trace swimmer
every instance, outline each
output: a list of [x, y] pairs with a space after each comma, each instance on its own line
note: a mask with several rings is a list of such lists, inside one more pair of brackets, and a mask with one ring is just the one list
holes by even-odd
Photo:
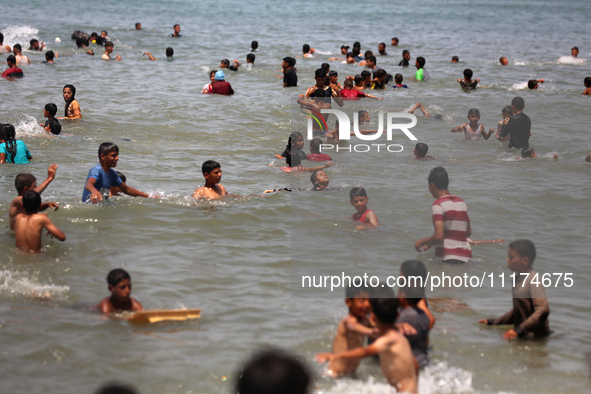
[[205, 185], [196, 189], [193, 194], [193, 198], [219, 199], [220, 198], [229, 195], [224, 186], [220, 184], [222, 173], [220, 164], [217, 161], [209, 160], [202, 164], [202, 172], [205, 179]]
[[46, 60], [42, 63], [48, 64], [52, 64], [54, 63], [55, 53], [52, 51], [50, 50], [46, 52], [45, 55]]
[[218, 70], [211, 70], [210, 73], [209, 77], [210, 79], [210, 83], [204, 85], [204, 86], [201, 92], [203, 94], [212, 94], [212, 85], [215, 80], [215, 75], [217, 71]]
[[11, 79], [16, 78], [20, 78], [24, 77], [24, 73], [23, 72], [16, 64], [16, 57], [13, 55], [9, 55], [7, 58], [6, 63], [8, 67], [3, 73], [2, 76], [4, 78]]
[[403, 75], [399, 73], [394, 76], [395, 86], [392, 87], [395, 88], [408, 88], [408, 86], [407, 85], [402, 83], [403, 81]]
[[409, 60], [410, 62], [410, 52], [407, 50], [403, 50], [402, 55], [402, 59], [399, 63], [398, 65], [401, 66], [406, 67], [410, 65]]
[[485, 127], [477, 122], [480, 120], [480, 114], [478, 109], [473, 108], [469, 110], [467, 117], [470, 123], [464, 123], [451, 129], [452, 132], [464, 132], [465, 140], [479, 140], [483, 138], [487, 141], [495, 130], [491, 130], [487, 133], [484, 128]]
[[131, 297], [132, 286], [130, 276], [128, 272], [119, 268], [110, 271], [107, 277], [108, 289], [111, 294], [112, 295], [101, 300], [97, 307], [105, 316], [116, 312], [125, 311], [139, 311], [143, 310], [142, 305], [135, 299]]
[[142, 26], [140, 22], [136, 22], [138, 23], [135, 23], [135, 29], [138, 30], [142, 30]]
[[391, 46], [398, 46], [399, 43], [399, 39], [397, 37], [393, 37], [391, 40]]
[[539, 86], [538, 85], [538, 84], [542, 84], [544, 83], [544, 79], [532, 79], [528, 81], [528, 88], [531, 90], [537, 90]]
[[259, 44], [258, 41], [254, 40], [251, 43], [251, 52], [258, 51]]
[[30, 41], [30, 45], [29, 50], [36, 51], [42, 51], [44, 47], [45, 49], [45, 44], [44, 42], [40, 42], [36, 39], [31, 39]]
[[418, 160], [434, 160], [435, 158], [431, 156], [427, 155], [428, 149], [428, 145], [424, 143], [417, 143], [415, 146], [414, 151], [415, 159]]
[[[502, 110], [502, 120], [498, 122], [498, 128], [496, 132], [496, 138], [502, 142], [507, 141], [509, 140], [509, 136], [501, 137], [500, 134], [504, 125], [508, 123], [509, 119], [511, 118], [513, 114], [511, 106], [505, 106]], [[491, 128], [490, 131], [494, 132], [495, 130]]]
[[571, 54], [573, 58], [577, 58], [579, 53], [579, 51], [578, 46], [577, 48], [576, 46], [571, 49]]
[[507, 58], [507, 57], [502, 56], [504, 57], [500, 57], [499, 60], [500, 64], [504, 66], [509, 64], [509, 62]]
[[63, 242], [66, 238], [65, 234], [57, 227], [53, 223], [46, 214], [39, 214], [38, 212], [41, 208], [41, 197], [39, 193], [33, 190], [29, 190], [22, 198], [22, 205], [25, 212], [17, 214], [15, 222], [15, 243], [17, 248], [21, 251], [29, 253], [40, 253], [42, 248], [42, 229], [47, 229], [48, 233], [52, 238], [56, 238]]
[[66, 102], [65, 106], [65, 110], [64, 117], [57, 119], [82, 119], [81, 110], [79, 104], [75, 98], [76, 88], [72, 85], [69, 84], [64, 86], [63, 91], [63, 97], [65, 102]]
[[16, 59], [16, 65], [18, 66], [27, 65], [31, 63], [30, 59], [25, 55], [22, 54], [22, 48], [20, 44], [15, 44], [13, 47], [13, 52]]
[[458, 63], [459, 61], [459, 57], [457, 56], [452, 56], [451, 63]]
[[4, 37], [4, 36], [0, 31], [0, 54], [7, 53], [11, 53], [12, 51], [11, 47], [3, 43]]
[[45, 105], [44, 112], [44, 116], [48, 119], [43, 126], [41, 125], [47, 133], [50, 133], [56, 135], [60, 134], [61, 130], [61, 125], [55, 117], [57, 112], [57, 108], [56, 104], [50, 103]]
[[383, 42], [378, 45], [378, 50], [379, 54], [383, 56], [387, 56], [388, 54], [386, 52], [386, 44]]
[[356, 221], [360, 221], [362, 224], [356, 227], [357, 230], [364, 230], [370, 228], [375, 228], [379, 226], [377, 217], [374, 212], [367, 208], [367, 206], [369, 199], [366, 192], [364, 188], [360, 187], [353, 187], [350, 192], [350, 202], [352, 206], [354, 206], [357, 211], [351, 218]]
[[307, 44], [304, 44], [302, 48], [303, 56], [304, 57], [314, 57], [314, 53], [316, 52], [316, 49], [312, 48]]
[[[105, 44], [105, 52], [102, 56], [101, 58], [108, 61], [112, 60], [111, 56], [111, 52], [112, 54], [114, 48], [114, 44], [110, 41], [107, 41]], [[119, 61], [122, 60], [120, 55], [117, 55], [115, 59], [115, 61]]]
[[179, 38], [177, 37], [182, 37], [180, 33], [181, 29], [180, 25], [179, 24], [175, 24], [173, 27], [173, 34], [170, 35], [170, 37]]
[[286, 161], [287, 167], [281, 167], [280, 169], [285, 172], [298, 172], [302, 171], [309, 172], [315, 172], [313, 171], [324, 169], [328, 167], [333, 166], [333, 161], [328, 161], [322, 166], [310, 167], [312, 168], [301, 166], [301, 159], [298, 154], [294, 154], [288, 153], [286, 157]]
[[0, 144], [0, 164], [8, 163], [21, 164], [27, 164], [33, 159], [25, 143], [21, 140], [16, 140], [16, 134], [15, 127], [11, 124], [5, 124], [0, 126], [0, 141], [3, 141]]
[[584, 83], [585, 89], [582, 95], [591, 95], [591, 76], [584, 78]]
[[306, 156], [306, 159], [310, 161], [329, 161], [333, 159], [328, 155], [321, 153], [320, 149], [322, 142], [322, 140], [318, 138], [313, 138], [310, 142], [310, 151], [311, 153]]
[[220, 63], [220, 68], [223, 69], [225, 68], [234, 71], [238, 71], [238, 67], [242, 64], [237, 60], [234, 60], [232, 65], [230, 65], [230, 63], [228, 59], [222, 59]]
[[460, 85], [462, 89], [467, 90], [472, 90], [476, 89], [477, 85], [480, 81], [481, 80], [477, 79], [472, 80], [473, 71], [471, 69], [467, 68], [463, 71], [464, 78], [462, 79], [457, 79], [457, 81]]

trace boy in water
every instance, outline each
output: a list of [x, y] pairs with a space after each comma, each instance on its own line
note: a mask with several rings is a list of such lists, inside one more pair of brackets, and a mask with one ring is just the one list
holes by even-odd
[[408, 86], [407, 85], [402, 83], [403, 81], [403, 75], [399, 73], [394, 76], [395, 86], [392, 87], [395, 88], [408, 88]]
[[193, 194], [193, 198], [198, 198], [217, 199], [229, 195], [223, 185], [219, 184], [222, 176], [221, 166], [217, 161], [209, 160], [202, 164], [202, 172], [205, 179], [205, 186], [196, 189]]
[[389, 383], [399, 392], [418, 393], [418, 365], [412, 354], [409, 342], [399, 330], [395, 323], [398, 316], [398, 303], [391, 288], [380, 288], [379, 294], [375, 294], [381, 298], [371, 298], [370, 302], [372, 310], [371, 320], [375, 320], [378, 331], [380, 335], [376, 341], [366, 347], [360, 347], [336, 354], [326, 353], [320, 353], [316, 355], [317, 362], [328, 362], [332, 363], [345, 359], [351, 359], [355, 360], [360, 358], [378, 355], [383, 373]]
[[175, 24], [173, 27], [173, 34], [170, 35], [170, 37], [174, 37], [176, 38], [181, 37], [180, 31], [181, 31], [180, 25], [179, 24]]
[[487, 141], [495, 130], [491, 130], [487, 133], [484, 128], [485, 127], [477, 122], [480, 120], [480, 114], [478, 109], [473, 108], [469, 110], [467, 117], [470, 123], [464, 123], [451, 129], [452, 132], [464, 132], [465, 138], [467, 140], [479, 140], [483, 138]]
[[66, 238], [65, 234], [55, 226], [46, 214], [39, 214], [38, 212], [41, 208], [41, 197], [39, 193], [33, 190], [29, 190], [22, 198], [22, 205], [25, 211], [16, 215], [15, 226], [15, 243], [17, 248], [22, 251], [30, 253], [40, 253], [42, 246], [42, 231], [45, 227], [48, 231], [48, 234], [63, 242]]
[[230, 65], [230, 63], [228, 59], [222, 59], [220, 63], [220, 69], [221, 69], [225, 68], [234, 71], [238, 71], [238, 67], [242, 64], [237, 60], [234, 60], [232, 65]]
[[46, 60], [42, 63], [47, 64], [52, 64], [56, 62], [54, 62], [55, 54], [53, 51], [50, 50], [46, 52], [45, 55]]
[[528, 88], [531, 90], [536, 90], [539, 88], [539, 84], [543, 84], [544, 83], [544, 79], [532, 79], [528, 81]]
[[55, 117], [57, 112], [57, 108], [56, 104], [50, 103], [45, 105], [44, 112], [44, 117], [48, 118], [43, 126], [46, 132], [54, 134], [59, 135], [61, 131], [61, 125], [59, 121]]
[[414, 78], [415, 81], [427, 81], [430, 79], [429, 75], [425, 69], [424, 68], [426, 62], [424, 58], [425, 57], [420, 56], [416, 58], [415, 66], [417, 69]]
[[354, 206], [357, 211], [352, 217], [353, 220], [360, 221], [362, 224], [356, 227], [357, 230], [364, 230], [370, 228], [374, 228], [379, 226], [377, 217], [374, 212], [367, 208], [367, 205], [369, 200], [366, 192], [364, 188], [360, 187], [353, 187], [350, 192], [350, 201], [352, 206]]
[[[107, 41], [105, 44], [105, 52], [102, 56], [101, 58], [108, 61], [112, 60], [111, 56], [111, 52], [112, 54], [114, 48], [114, 44], [110, 41]], [[120, 61], [121, 60], [121, 56], [119, 55], [117, 55], [115, 59], [116, 61]]]
[[3, 72], [2, 77], [5, 78], [20, 78], [24, 77], [23, 70], [16, 66], [16, 57], [13, 55], [9, 55], [6, 61], [8, 68]]
[[[332, 355], [348, 351], [357, 348], [364, 347], [367, 336], [377, 337], [377, 328], [372, 326], [369, 320], [370, 306], [368, 289], [361, 287], [347, 287], [345, 302], [348, 308], [348, 314], [339, 323], [332, 347]], [[334, 377], [349, 376], [354, 375], [362, 358], [340, 359], [333, 358], [330, 362], [328, 367], [330, 375]]]
[[428, 149], [428, 145], [424, 143], [417, 143], [414, 150], [415, 160], [434, 160], [435, 158], [431, 156], [427, 155]]
[[[510, 136], [501, 137], [500, 134], [503, 127], [509, 120], [512, 116], [512, 110], [511, 106], [505, 106], [502, 110], [502, 116], [503, 120], [499, 121], [498, 124], [498, 128], [496, 132], [496, 138], [503, 142], [508, 140]], [[489, 131], [494, 132], [495, 130], [491, 128]]]
[[399, 63], [398, 65], [401, 66], [405, 67], [409, 66], [410, 56], [410, 52], [407, 50], [403, 50], [402, 55], [402, 59]]
[[530, 240], [516, 240], [509, 245], [507, 263], [507, 267], [517, 275], [516, 283], [512, 289], [512, 296], [513, 308], [501, 317], [494, 319], [481, 319], [478, 323], [490, 325], [507, 325], [512, 324], [514, 327], [505, 332], [503, 336], [504, 339], [526, 338], [530, 339], [544, 337], [550, 334], [548, 319], [550, 311], [544, 287], [538, 280], [538, 274], [533, 270], [532, 266], [536, 256], [535, 246]]
[[448, 263], [464, 263], [469, 261], [472, 256], [471, 249], [467, 239], [471, 234], [471, 230], [470, 221], [467, 210], [467, 206], [464, 201], [448, 192], [449, 178], [447, 172], [443, 167], [436, 167], [431, 170], [428, 178], [429, 190], [435, 200], [432, 205], [432, 210], [434, 233], [430, 236], [422, 238], [415, 243], [415, 249], [420, 252], [436, 245], [435, 259]]
[[320, 152], [320, 147], [322, 143], [322, 140], [318, 138], [315, 138], [310, 141], [310, 149], [311, 153], [306, 156], [306, 159], [310, 161], [329, 161], [333, 159], [329, 156]]
[[584, 92], [581, 94], [586, 95], [591, 95], [591, 77], [586, 77], [584, 80], [584, 84], [585, 88]]
[[149, 195], [126, 185], [113, 168], [116, 167], [119, 157], [119, 149], [117, 145], [109, 142], [103, 142], [98, 149], [98, 154], [100, 162], [95, 166], [89, 170], [82, 197], [82, 202], [90, 202], [95, 204], [108, 198], [111, 187], [119, 187], [122, 192], [128, 195], [133, 196], [149, 197]]
[[500, 133], [500, 137], [503, 138], [509, 135], [509, 148], [516, 148], [521, 149], [529, 146], [529, 138], [531, 134], [531, 120], [527, 115], [522, 112], [525, 106], [524, 99], [520, 97], [514, 97], [511, 103], [511, 106], [513, 115], [503, 127]]
[[507, 57], [502, 56], [504, 57], [500, 57], [499, 60], [500, 64], [504, 66], [509, 64], [509, 62], [507, 58]]
[[103, 299], [96, 307], [105, 315], [120, 311], [139, 311], [143, 310], [142, 305], [135, 299], [130, 296], [132, 290], [131, 279], [128, 272], [119, 268], [110, 271], [107, 277], [108, 288], [112, 295]]
[[314, 188], [315, 189], [312, 189], [317, 191], [327, 189], [330, 180], [328, 176], [324, 170], [320, 169], [313, 172], [310, 178], [310, 180]]
[[[58, 167], [57, 164], [53, 164], [48, 167], [48, 176], [38, 187], [36, 183], [36, 179], [32, 174], [24, 173], [18, 174], [15, 179], [15, 186], [17, 190], [18, 196], [13, 199], [9, 207], [9, 220], [11, 229], [15, 230], [16, 215], [26, 212], [23, 206], [23, 197], [28, 191], [33, 190], [40, 194], [41, 194], [54, 179]], [[47, 202], [40, 205], [39, 210], [40, 212], [49, 208], [58, 209], [58, 202]]]
[[457, 82], [460, 83], [461, 88], [467, 90], [471, 90], [475, 89], [477, 85], [480, 81], [481, 80], [477, 79], [472, 80], [473, 71], [471, 69], [467, 68], [463, 71], [464, 79], [458, 79]]

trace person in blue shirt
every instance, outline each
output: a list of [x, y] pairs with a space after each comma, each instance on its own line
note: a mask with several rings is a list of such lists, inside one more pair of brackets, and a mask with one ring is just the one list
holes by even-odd
[[118, 187], [124, 193], [133, 196], [149, 197], [149, 195], [128, 186], [121, 179], [117, 173], [113, 168], [116, 167], [119, 157], [119, 149], [117, 145], [109, 142], [105, 142], [100, 145], [98, 152], [100, 163], [89, 170], [82, 197], [83, 202], [90, 202], [94, 204], [108, 198], [109, 192], [111, 187]]
[[0, 129], [0, 152], [0, 164], [6, 163], [28, 164], [32, 157], [27, 147], [23, 141], [15, 139], [16, 134], [14, 126], [11, 124], [4, 124]]

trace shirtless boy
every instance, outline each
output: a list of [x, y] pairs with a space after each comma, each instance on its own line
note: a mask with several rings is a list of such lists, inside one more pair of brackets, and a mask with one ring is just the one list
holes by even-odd
[[202, 172], [205, 179], [205, 186], [196, 189], [193, 194], [193, 198], [198, 198], [217, 199], [229, 195], [223, 185], [219, 184], [222, 176], [221, 166], [217, 161], [209, 160], [202, 164]]
[[[370, 302], [372, 309], [372, 317], [375, 321], [380, 337], [368, 347], [360, 347], [340, 353], [333, 354], [329, 353], [321, 353], [316, 355], [317, 361], [322, 362], [328, 361], [332, 364], [336, 361], [345, 359], [357, 359], [372, 356], [379, 355], [380, 362], [384, 375], [390, 384], [399, 392], [418, 393], [418, 364], [414, 358], [408, 341], [395, 325], [398, 314], [398, 302], [396, 298], [371, 298]], [[388, 290], [388, 294], [379, 295], [385, 297], [394, 297], [393, 291], [387, 287], [379, 290]]]
[[48, 230], [48, 234], [63, 242], [66, 238], [65, 234], [53, 224], [46, 214], [39, 214], [38, 212], [41, 206], [41, 197], [39, 193], [31, 189], [22, 197], [22, 201], [25, 212], [17, 215], [15, 222], [15, 243], [17, 248], [22, 251], [30, 253], [40, 253], [42, 246], [42, 231], [44, 227]]
[[[112, 60], [111, 56], [111, 52], [112, 54], [114, 48], [114, 44], [110, 41], [107, 41], [105, 44], [105, 52], [102, 56], [101, 58], [104, 60], [108, 60], [108, 61]], [[117, 55], [115, 59], [116, 61], [120, 61], [121, 60], [121, 56], [119, 55]]]
[[103, 299], [96, 307], [104, 314], [107, 315], [119, 311], [139, 311], [143, 310], [142, 305], [135, 299], [131, 297], [131, 279], [129, 273], [122, 269], [114, 269], [109, 272], [107, 278], [108, 288], [112, 295]]
[[[28, 191], [33, 190], [40, 194], [45, 190], [48, 185], [52, 182], [55, 177], [56, 171], [58, 167], [56, 163], [49, 166], [47, 179], [37, 186], [36, 179], [32, 174], [22, 173], [16, 176], [15, 181], [15, 186], [17, 190], [18, 196], [13, 199], [9, 207], [9, 220], [11, 229], [14, 230], [17, 215], [25, 212], [23, 205], [23, 197]], [[58, 202], [47, 202], [40, 205], [39, 212], [49, 208], [58, 209]]]

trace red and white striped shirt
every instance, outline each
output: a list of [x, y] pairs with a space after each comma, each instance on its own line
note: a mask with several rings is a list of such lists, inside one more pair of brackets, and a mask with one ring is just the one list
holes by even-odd
[[471, 259], [472, 255], [467, 233], [470, 221], [469, 220], [466, 203], [461, 199], [452, 195], [445, 195], [433, 202], [432, 206], [433, 222], [442, 221], [444, 224], [444, 237], [443, 244], [436, 245], [436, 251], [435, 255], [436, 259], [445, 261], [454, 259], [466, 262]]

